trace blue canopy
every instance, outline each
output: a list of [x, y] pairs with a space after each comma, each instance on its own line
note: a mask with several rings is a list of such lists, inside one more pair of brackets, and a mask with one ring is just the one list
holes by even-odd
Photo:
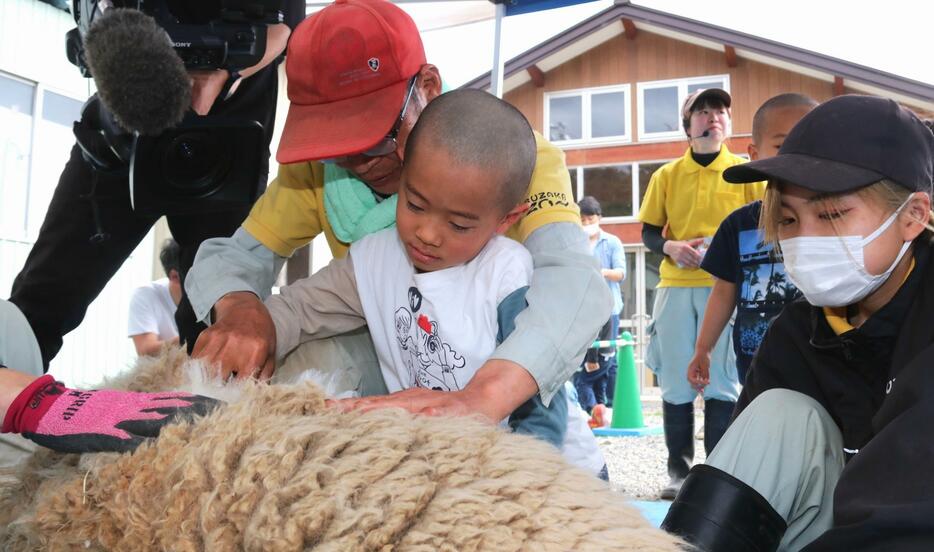
[[506, 7], [506, 15], [508, 16], [546, 10], [594, 1], [595, 0], [505, 0], [502, 2]]

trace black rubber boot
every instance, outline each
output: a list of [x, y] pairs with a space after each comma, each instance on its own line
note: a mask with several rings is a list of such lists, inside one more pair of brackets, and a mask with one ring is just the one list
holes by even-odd
[[678, 405], [663, 402], [663, 415], [665, 438], [668, 454], [667, 468], [671, 481], [660, 493], [660, 498], [669, 500], [675, 497], [690, 469], [694, 456], [694, 412], [693, 403], [689, 403]]
[[661, 525], [663, 530], [683, 538], [703, 552], [774, 552], [778, 547], [787, 528], [786, 522], [758, 492], [738, 479], [723, 471], [708, 465], [696, 465], [690, 472]]
[[725, 401], [714, 399], [705, 400], [704, 423], [704, 446], [707, 456], [709, 456], [729, 426], [730, 422], [736, 403], [731, 401]]

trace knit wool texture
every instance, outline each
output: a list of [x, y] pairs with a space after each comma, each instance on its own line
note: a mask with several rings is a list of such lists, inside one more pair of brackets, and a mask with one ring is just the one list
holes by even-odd
[[[565, 462], [553, 447], [529, 437], [512, 434], [474, 419], [413, 416], [399, 409], [342, 413], [325, 406], [324, 395], [313, 383], [290, 385], [244, 384], [235, 399], [202, 419], [164, 427], [159, 438], [130, 453], [63, 454], [41, 449], [23, 463], [0, 474], [0, 550], [79, 550], [422, 551], [575, 551], [598, 550], [666, 551], [684, 549], [677, 539], [655, 528], [603, 482]], [[143, 391], [190, 388], [188, 358], [177, 348], [154, 360], [141, 360], [130, 376], [105, 382], [108, 386]]]

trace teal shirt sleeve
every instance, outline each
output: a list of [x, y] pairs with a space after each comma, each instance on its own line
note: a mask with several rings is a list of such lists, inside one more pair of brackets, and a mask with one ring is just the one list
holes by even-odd
[[[538, 393], [521, 405], [509, 417], [508, 426], [516, 433], [529, 435], [550, 443], [560, 450], [567, 430], [568, 402], [563, 385], [554, 396], [547, 407], [543, 402], [541, 397]], [[498, 330], [497, 337], [497, 345], [505, 340], [515, 328], [515, 317], [527, 307], [526, 296], [528, 286], [517, 289], [502, 300], [497, 309]]]

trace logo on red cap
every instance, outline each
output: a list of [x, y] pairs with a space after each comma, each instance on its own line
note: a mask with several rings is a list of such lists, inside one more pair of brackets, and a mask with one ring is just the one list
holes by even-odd
[[379, 68], [380, 64], [379, 58], [373, 57], [367, 61], [367, 63], [369, 67], [373, 72], [377, 72]]

